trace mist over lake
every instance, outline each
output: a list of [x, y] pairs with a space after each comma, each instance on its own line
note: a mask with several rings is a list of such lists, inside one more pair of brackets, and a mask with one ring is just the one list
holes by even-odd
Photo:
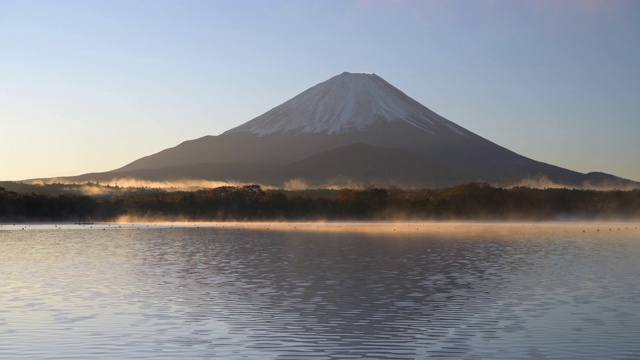
[[549, 358], [640, 358], [640, 263], [640, 231], [637, 223], [544, 224], [351, 224], [279, 223], [243, 224], [181, 225], [126, 224], [64, 225], [3, 225], [0, 229], [0, 357], [16, 359], [37, 358], [223, 358], [227, 359], [302, 358], [407, 358], [446, 357], [480, 359]]

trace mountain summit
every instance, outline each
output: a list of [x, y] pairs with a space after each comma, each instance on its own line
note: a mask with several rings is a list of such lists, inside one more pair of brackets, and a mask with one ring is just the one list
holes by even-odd
[[276, 133], [295, 135], [303, 133], [325, 133], [330, 135], [352, 131], [364, 131], [373, 124], [379, 122], [404, 122], [420, 130], [435, 134], [444, 126], [461, 135], [466, 136], [466, 130], [433, 112], [375, 74], [365, 74], [344, 72], [301, 93], [293, 98], [250, 121], [226, 132], [230, 133], [242, 131], [250, 132], [261, 136]]
[[293, 180], [318, 187], [330, 184], [336, 186], [358, 185], [444, 187], [472, 181], [484, 181], [499, 185], [509, 185], [532, 179], [543, 179], [569, 186], [636, 186], [640, 184], [601, 173], [584, 174], [526, 158], [475, 134], [433, 112], [375, 74], [357, 74], [345, 72], [316, 85], [250, 121], [216, 136], [205, 136], [139, 159], [119, 169], [103, 173], [81, 175], [70, 179], [77, 181], [99, 180], [106, 181], [122, 178], [134, 178], [150, 180], [174, 180], [195, 179], [243, 182], [282, 186]]

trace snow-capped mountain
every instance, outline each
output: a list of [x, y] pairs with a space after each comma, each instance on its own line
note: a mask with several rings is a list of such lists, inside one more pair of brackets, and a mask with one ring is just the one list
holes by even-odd
[[584, 174], [533, 160], [510, 151], [461, 127], [428, 109], [375, 74], [354, 74], [345, 72], [315, 86], [261, 115], [218, 136], [208, 136], [184, 142], [177, 146], [137, 160], [119, 169], [103, 173], [82, 175], [71, 179], [84, 181], [91, 180], [105, 181], [126, 177], [153, 180], [197, 179], [247, 182], [280, 186], [291, 180], [301, 180], [314, 187], [342, 180], [346, 184], [440, 187], [475, 181], [485, 181], [500, 185], [511, 184], [525, 180], [542, 178], [555, 182], [569, 185], [592, 184], [627, 184], [632, 182], [604, 174]]
[[262, 136], [277, 133], [296, 135], [303, 133], [315, 133], [338, 134], [355, 130], [364, 131], [376, 122], [402, 122], [435, 135], [444, 127], [465, 137], [468, 131], [435, 113], [411, 98], [375, 74], [359, 74], [344, 72], [303, 92], [282, 104], [246, 123], [228, 131], [226, 133], [245, 131]]

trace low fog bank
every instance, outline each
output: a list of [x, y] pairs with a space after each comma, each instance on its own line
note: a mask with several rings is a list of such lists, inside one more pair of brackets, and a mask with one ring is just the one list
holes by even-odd
[[425, 237], [433, 237], [449, 239], [477, 239], [490, 237], [492, 240], [521, 238], [524, 234], [535, 234], [536, 238], [546, 238], [550, 239], [567, 238], [574, 239], [582, 237], [597, 239], [603, 237], [609, 241], [615, 236], [637, 237], [640, 232], [640, 221], [623, 221], [537, 222], [513, 222], [495, 221], [491, 222], [469, 221], [302, 221], [262, 221], [258, 222], [240, 221], [195, 222], [191, 221], [164, 221], [160, 219], [140, 218], [123, 215], [112, 222], [99, 222], [86, 224], [57, 222], [24, 224], [0, 222], [0, 231], [18, 231], [67, 230], [102, 231], [153, 230], [161, 229], [178, 231], [186, 229], [213, 229], [232, 232], [245, 231], [276, 233], [294, 232], [347, 234], [354, 234], [377, 237], [381, 236], [398, 237], [398, 240], [425, 239]]
[[120, 223], [125, 228], [159, 228], [163, 227], [182, 228], [214, 228], [232, 231], [245, 230], [275, 232], [310, 232], [333, 233], [347, 233], [399, 235], [403, 237], [433, 235], [440, 237], [477, 235], [481, 234], [485, 236], [502, 234], [534, 232], [539, 235], [547, 233], [557, 236], [560, 232], [597, 234], [614, 233], [633, 233], [638, 234], [640, 225], [639, 221], [598, 221], [594, 222], [578, 221], [518, 222], [495, 221], [491, 222], [471, 221], [353, 221], [263, 221], [259, 222], [243, 221], [200, 222], [180, 221], [151, 221], [147, 218], [138, 218], [127, 216], [119, 217], [113, 224], [103, 224], [103, 226], [112, 226]]
[[[310, 182], [304, 179], [291, 179], [278, 186], [266, 184], [249, 183], [237, 181], [218, 181], [195, 179], [189, 179], [166, 181], [158, 181], [130, 178], [116, 178], [106, 181], [73, 182], [63, 178], [40, 179], [21, 181], [0, 181], [0, 186], [6, 190], [21, 193], [30, 193], [50, 195], [71, 194], [91, 196], [109, 196], [156, 190], [169, 191], [195, 191], [228, 186], [235, 187], [257, 185], [266, 190], [277, 190], [285, 192], [294, 192], [298, 191], [308, 193], [332, 191], [336, 192], [342, 189], [362, 190], [372, 188], [398, 189], [410, 191], [445, 189], [443, 188], [427, 188], [408, 184], [400, 186], [392, 185], [393, 181], [383, 179], [366, 182], [358, 181], [342, 177], [337, 177], [325, 182]], [[603, 181], [596, 182], [590, 181], [579, 184], [567, 184], [553, 181], [545, 177], [533, 177], [514, 183], [509, 183], [491, 186], [507, 189], [522, 188], [545, 190], [550, 189], [587, 190], [602, 191], [627, 191], [640, 189], [640, 183], [629, 182]]]
[[228, 181], [217, 181], [190, 179], [169, 181], [155, 181], [131, 178], [115, 178], [109, 181], [68, 182], [64, 179], [54, 178], [50, 179], [40, 179], [21, 182], [0, 182], [0, 186], [4, 187], [8, 190], [22, 192], [27, 189], [31, 192], [37, 192], [42, 189], [44, 194], [53, 192], [80, 194], [91, 196], [110, 195], [140, 190], [152, 190], [157, 189], [171, 191], [195, 191], [203, 189], [227, 186], [236, 186], [251, 185], [247, 183]]
[[631, 190], [640, 189], [640, 183], [626, 180], [618, 178], [617, 180], [610, 176], [604, 179], [586, 181], [579, 184], [569, 184], [551, 180], [543, 176], [524, 179], [515, 183], [506, 184], [503, 186], [507, 188], [520, 187], [525, 187], [533, 189], [565, 189], [588, 190], [604, 191], [623, 190]]

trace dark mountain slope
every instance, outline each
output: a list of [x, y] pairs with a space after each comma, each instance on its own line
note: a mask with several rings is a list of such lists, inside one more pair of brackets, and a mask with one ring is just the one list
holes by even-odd
[[249, 173], [245, 175], [244, 180], [259, 179], [262, 183], [277, 185], [292, 179], [303, 179], [309, 186], [318, 186], [330, 184], [346, 184], [353, 183], [366, 185], [387, 186], [395, 185], [431, 187], [452, 185], [460, 182], [460, 176], [439, 164], [433, 163], [421, 156], [401, 149], [379, 148], [363, 144], [352, 144], [323, 152], [289, 164]]

